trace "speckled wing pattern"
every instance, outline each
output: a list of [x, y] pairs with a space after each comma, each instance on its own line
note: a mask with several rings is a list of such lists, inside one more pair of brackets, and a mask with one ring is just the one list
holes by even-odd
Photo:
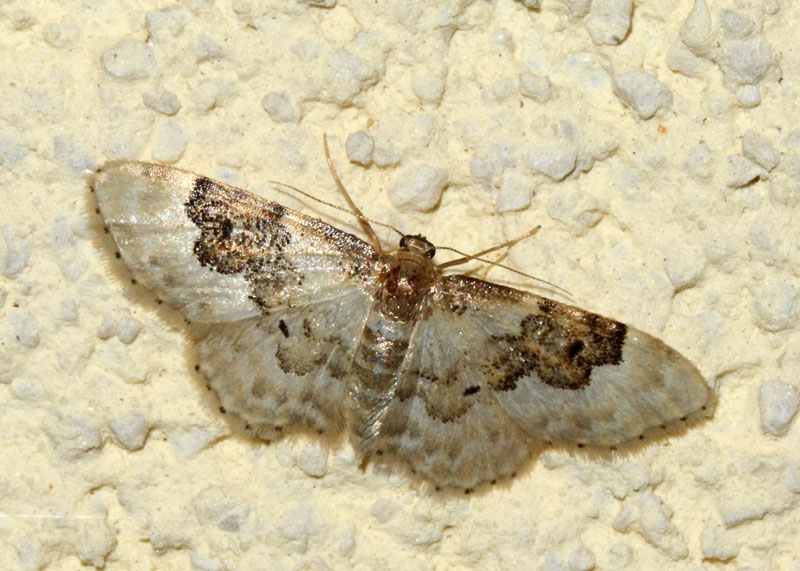
[[429, 298], [428, 317], [419, 322], [408, 355], [400, 370], [394, 402], [386, 410], [379, 435], [363, 445], [368, 449], [393, 451], [434, 481], [467, 488], [477, 483], [513, 475], [520, 464], [545, 445], [562, 444], [614, 447], [652, 430], [703, 412], [712, 395], [696, 368], [678, 352], [653, 337], [616, 321], [535, 295], [464, 276], [457, 275], [444, 277], [434, 288]]
[[226, 411], [246, 429], [265, 439], [275, 438], [288, 426], [299, 425], [321, 432], [338, 432], [343, 426], [347, 396], [342, 376], [371, 306], [379, 255], [368, 244], [323, 222], [241, 190], [177, 169], [139, 162], [108, 163], [97, 172], [93, 186], [102, 215], [136, 281], [196, 322], [208, 324], [199, 345], [199, 371], [203, 373]]
[[296, 307], [273, 315], [211, 326], [199, 345], [199, 371], [203, 373], [218, 396], [223, 409], [248, 431], [268, 440], [278, 437], [287, 427], [305, 427], [320, 434], [335, 435], [341, 432], [346, 422], [348, 401], [347, 372], [355, 344], [359, 337], [369, 310], [371, 298], [361, 291], [353, 290], [338, 298]]
[[347, 287], [364, 289], [363, 284], [375, 279], [379, 256], [368, 244], [323, 222], [236, 188], [174, 168], [138, 162], [111, 162], [96, 173], [94, 187], [100, 209], [125, 261], [136, 280], [193, 321], [208, 323], [237, 320], [281, 309], [342, 296]]
[[638, 438], [653, 428], [672, 426], [707, 409], [714, 397], [696, 368], [680, 354], [657, 339], [622, 323], [532, 294], [460, 275], [443, 276], [432, 260], [436, 248], [421, 236], [405, 236], [397, 250], [383, 254], [358, 238], [320, 221], [233, 187], [176, 169], [142, 163], [122, 162], [105, 165], [93, 181], [101, 213], [135, 279], [206, 329], [199, 343], [200, 370], [219, 397], [223, 410], [252, 432], [269, 440], [290, 427], [307, 427], [321, 433], [338, 433], [347, 426], [361, 457], [386, 453], [405, 460], [412, 469], [439, 485], [467, 488], [514, 474], [519, 466], [544, 446], [557, 443], [610, 447]]

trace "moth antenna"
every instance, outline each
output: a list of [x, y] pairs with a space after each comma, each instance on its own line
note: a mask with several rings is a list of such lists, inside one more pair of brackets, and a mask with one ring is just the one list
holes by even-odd
[[538, 224], [536, 227], [523, 234], [512, 239], [486, 249], [472, 255], [460, 251], [454, 248], [437, 246], [437, 250], [445, 250], [455, 252], [463, 257], [437, 265], [438, 269], [442, 269], [462, 264], [470, 260], [474, 260], [496, 266], [553, 288], [569, 298], [572, 297], [569, 291], [551, 282], [512, 268], [501, 263], [485, 259], [482, 256], [506, 247], [511, 247], [520, 241], [534, 235], [542, 227]]
[[[311, 194], [298, 188], [283, 182], [274, 180], [266, 180], [271, 184], [282, 187], [316, 202], [339, 211], [352, 215], [355, 215], [350, 209], [331, 203], [314, 196]], [[402, 237], [402, 236], [406, 235], [396, 228], [388, 224], [369, 218], [364, 219], [372, 224], [392, 230]]]
[[364, 215], [351, 198], [349, 194], [338, 176], [331, 158], [327, 142], [327, 135], [323, 132], [323, 143], [324, 151], [327, 163], [333, 178], [338, 188], [343, 195], [348, 205], [359, 221], [364, 231], [375, 248], [380, 252], [382, 251], [380, 241], [371, 226], [368, 219]]
[[[557, 291], [561, 292], [564, 296], [571, 300], [574, 299], [569, 291], [558, 285], [538, 277], [531, 275], [498, 262], [479, 257], [469, 256], [467, 259], [473, 259], [480, 262], [499, 267], [506, 270], [550, 287]], [[450, 250], [460, 254], [463, 253], [454, 249], [446, 247], [441, 248], [437, 247], [437, 250]]]
[[500, 249], [513, 246], [520, 241], [537, 233], [541, 226], [542, 225], [538, 225], [531, 230], [517, 237], [481, 251], [475, 254], [469, 255], [448, 247], [437, 247], [437, 249], [444, 249], [456, 252], [465, 257], [449, 261], [439, 265], [439, 269], [461, 264], [472, 259], [476, 259], [487, 254]]

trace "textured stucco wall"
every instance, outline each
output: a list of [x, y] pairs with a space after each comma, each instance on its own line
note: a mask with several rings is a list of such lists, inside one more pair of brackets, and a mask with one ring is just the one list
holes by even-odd
[[[511, 0], [423, 2], [60, 2], [11, 0], [0, 5], [0, 567], [78, 569], [82, 564], [115, 569], [396, 568], [536, 568], [555, 569], [794, 568], [799, 566], [797, 525], [800, 490], [800, 432], [791, 422], [798, 405], [800, 138], [798, 123], [800, 9], [791, 0], [660, 2], [542, 0], [540, 8]], [[340, 201], [323, 160], [321, 134], [327, 132], [338, 171], [366, 215], [470, 253], [542, 224], [539, 234], [514, 247], [502, 262], [567, 288], [574, 302], [657, 335], [695, 362], [720, 397], [712, 420], [617, 461], [548, 450], [511, 480], [473, 494], [437, 493], [374, 462], [360, 470], [350, 447], [299, 438], [263, 445], [244, 439], [225, 420], [193, 371], [192, 347], [180, 315], [159, 308], [149, 293], [131, 285], [98, 219], [84, 173], [115, 157], [166, 162], [259, 192], [278, 179], [332, 202]], [[476, 275], [530, 289], [536, 285], [503, 269], [476, 266]], [[311, 203], [307, 210], [352, 230], [346, 216]]]

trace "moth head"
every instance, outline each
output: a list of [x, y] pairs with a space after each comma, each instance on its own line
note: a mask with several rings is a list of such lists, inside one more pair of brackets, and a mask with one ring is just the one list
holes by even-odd
[[399, 245], [400, 249], [405, 251], [412, 252], [422, 255], [430, 259], [433, 258], [436, 252], [435, 246], [431, 243], [422, 235], [406, 235], [401, 238]]

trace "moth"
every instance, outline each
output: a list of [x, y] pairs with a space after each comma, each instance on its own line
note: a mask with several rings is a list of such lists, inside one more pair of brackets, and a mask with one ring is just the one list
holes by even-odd
[[522, 463], [546, 446], [561, 444], [610, 448], [707, 413], [714, 395], [695, 366], [661, 340], [617, 321], [520, 290], [449, 272], [434, 262], [435, 246], [421, 235], [404, 235], [396, 249], [387, 252], [336, 178], [372, 243], [317, 219], [229, 185], [171, 167], [137, 162], [110, 162], [97, 171], [93, 184], [102, 217], [134, 279], [203, 328], [198, 368], [218, 396], [223, 409], [251, 433], [269, 441], [296, 426], [335, 436], [346, 429], [361, 458], [384, 454], [404, 460], [412, 470], [438, 485], [467, 489], [513, 475]]

